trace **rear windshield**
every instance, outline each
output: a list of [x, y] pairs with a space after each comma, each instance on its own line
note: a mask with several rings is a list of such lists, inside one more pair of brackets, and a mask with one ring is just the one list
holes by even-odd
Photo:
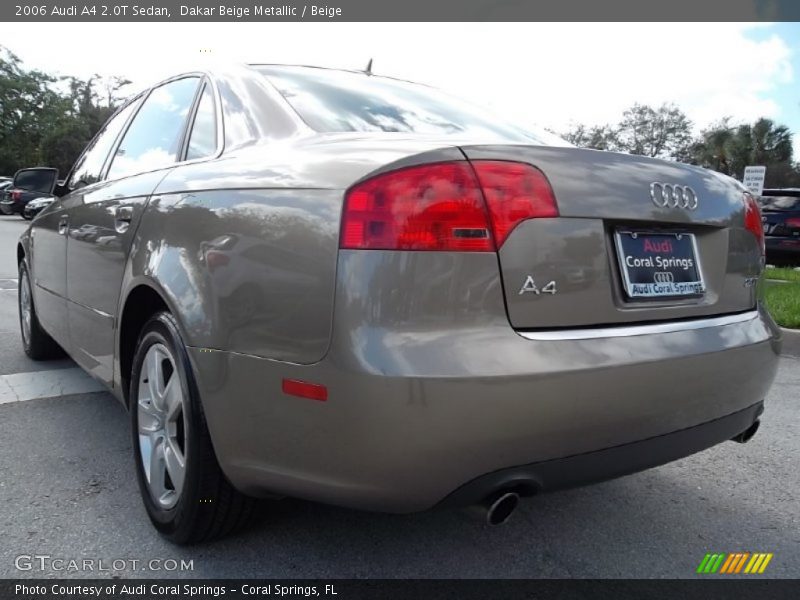
[[762, 208], [770, 210], [800, 210], [800, 196], [762, 196], [760, 200]]
[[360, 73], [304, 67], [262, 66], [257, 69], [266, 76], [307, 124], [318, 132], [406, 132], [428, 134], [462, 135], [544, 145], [570, 145], [547, 132], [532, 132], [505, 122], [489, 113], [427, 86]]
[[31, 170], [21, 172], [15, 176], [15, 187], [27, 191], [49, 193], [52, 191], [53, 181], [53, 174], [49, 171]]

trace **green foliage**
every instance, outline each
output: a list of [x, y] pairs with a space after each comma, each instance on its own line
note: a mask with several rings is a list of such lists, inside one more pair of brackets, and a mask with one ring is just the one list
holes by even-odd
[[690, 154], [691, 162], [725, 173], [741, 180], [746, 165], [763, 165], [767, 167], [765, 183], [765, 187], [788, 187], [800, 185], [800, 166], [792, 162], [793, 153], [791, 131], [785, 126], [775, 124], [772, 120], [765, 118], [758, 119], [754, 124], [731, 125], [730, 118], [724, 118], [701, 133], [700, 139], [696, 141]]
[[577, 146], [671, 159], [703, 166], [729, 175], [741, 180], [746, 165], [763, 165], [767, 167], [765, 187], [783, 187], [800, 186], [800, 164], [794, 164], [791, 132], [786, 126], [777, 124], [766, 118], [761, 118], [752, 124], [733, 125], [729, 117], [724, 118], [702, 131], [697, 139], [692, 136], [692, 123], [676, 105], [666, 104], [656, 108], [637, 104], [624, 112], [618, 124], [589, 127], [579, 124], [562, 136]]
[[790, 283], [771, 283], [767, 282], [765, 289], [765, 302], [770, 313], [779, 325], [789, 328], [800, 329], [800, 284]]
[[680, 109], [671, 104], [665, 104], [655, 109], [645, 105], [636, 104], [623, 113], [623, 117], [616, 129], [620, 150], [634, 154], [663, 158], [677, 158], [685, 154], [692, 141], [691, 131], [693, 124]]
[[797, 283], [800, 283], [800, 270], [792, 268], [780, 267], [767, 267], [764, 274], [766, 279], [786, 281]]
[[621, 121], [615, 125], [607, 125], [589, 127], [580, 124], [562, 136], [568, 141], [581, 147], [630, 153], [654, 157], [678, 159], [687, 155], [692, 144], [692, 123], [680, 109], [672, 104], [664, 104], [657, 108], [639, 104], [635, 104], [624, 112]]
[[601, 150], [606, 150], [615, 151], [619, 150], [619, 142], [616, 129], [608, 125], [588, 127], [579, 123], [573, 130], [563, 135], [564, 139], [577, 146]]
[[12, 175], [17, 169], [33, 166], [49, 166], [58, 168], [62, 177], [66, 175], [78, 155], [111, 114], [119, 100], [118, 93], [129, 81], [119, 77], [103, 79], [97, 76], [84, 80], [73, 77], [55, 77], [37, 70], [28, 70], [23, 67], [19, 58], [0, 45], [0, 175]]

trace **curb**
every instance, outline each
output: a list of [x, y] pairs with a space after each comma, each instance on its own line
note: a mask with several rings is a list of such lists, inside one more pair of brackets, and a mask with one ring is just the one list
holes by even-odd
[[782, 338], [783, 338], [781, 355], [797, 358], [800, 358], [800, 330], [794, 329], [781, 328]]

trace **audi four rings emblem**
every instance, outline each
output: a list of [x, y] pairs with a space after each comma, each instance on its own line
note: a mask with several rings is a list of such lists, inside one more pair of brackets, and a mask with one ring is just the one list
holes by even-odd
[[654, 272], [654, 282], [663, 284], [672, 283], [674, 282], [674, 277], [673, 273], [669, 272]]
[[693, 210], [697, 208], [698, 204], [698, 198], [694, 190], [687, 186], [654, 182], [650, 184], [650, 195], [651, 199], [656, 206], [663, 208], [681, 208], [689, 210]]

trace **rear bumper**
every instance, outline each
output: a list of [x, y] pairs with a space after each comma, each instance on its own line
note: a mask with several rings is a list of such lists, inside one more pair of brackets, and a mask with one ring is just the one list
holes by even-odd
[[512, 490], [524, 495], [573, 487], [612, 479], [658, 466], [690, 455], [731, 439], [751, 426], [763, 411], [763, 403], [759, 402], [750, 407], [727, 416], [676, 432], [593, 452], [505, 469], [481, 476], [459, 488], [441, 502], [440, 506], [464, 506], [477, 503], [499, 490]]
[[772, 256], [779, 257], [800, 257], [800, 237], [766, 237], [765, 242], [766, 252], [768, 257]]
[[[780, 331], [765, 311], [757, 311], [746, 318], [699, 327], [696, 320], [677, 330], [636, 335], [549, 340], [527, 339], [499, 321], [441, 334], [380, 329], [354, 330], [347, 336], [335, 336], [326, 359], [313, 365], [300, 365], [205, 349], [190, 349], [214, 445], [224, 472], [240, 490], [254, 495], [279, 494], [364, 509], [403, 513], [428, 509], [442, 502], [468, 502], [504, 477], [530, 476], [543, 489], [579, 484], [628, 473], [684, 456], [734, 436], [751, 424], [774, 378], [780, 347]], [[280, 391], [283, 377], [327, 385], [328, 401], [320, 402], [285, 395]]]

